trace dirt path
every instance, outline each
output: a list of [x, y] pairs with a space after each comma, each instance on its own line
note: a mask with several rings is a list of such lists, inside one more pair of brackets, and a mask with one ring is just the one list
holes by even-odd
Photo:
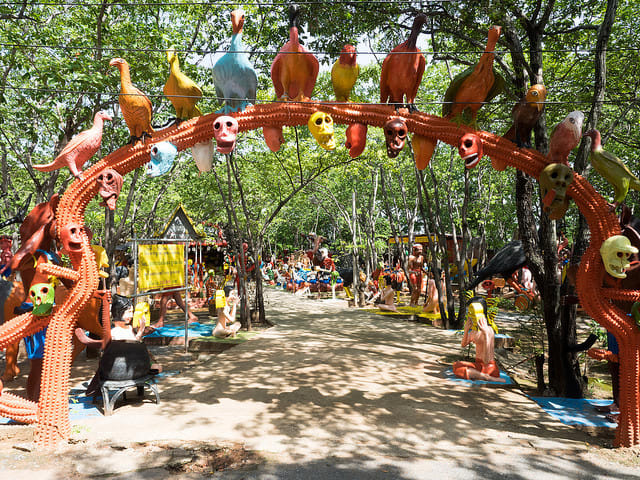
[[[148, 401], [123, 405], [110, 417], [87, 418], [75, 423], [72, 443], [53, 455], [17, 450], [14, 445], [29, 442], [31, 427], [0, 426], [0, 478], [5, 478], [2, 465], [17, 478], [31, 470], [39, 470], [39, 478], [93, 478], [99, 474], [111, 478], [211, 478], [212, 467], [204, 459], [214, 446], [223, 446], [234, 461], [245, 460], [245, 467], [218, 472], [214, 478], [277, 479], [283, 478], [328, 479], [519, 478], [639, 478], [637, 469], [606, 460], [617, 455], [604, 448], [611, 439], [594, 437], [553, 420], [516, 387], [464, 385], [445, 379], [442, 358], [458, 350], [459, 338], [448, 332], [347, 307], [344, 301], [303, 299], [281, 291], [267, 290], [268, 313], [278, 325], [250, 341], [198, 362], [182, 358], [174, 350], [164, 369], [181, 365], [182, 373], [162, 379], [160, 406]], [[240, 445], [253, 453], [250, 457], [239, 451]]]

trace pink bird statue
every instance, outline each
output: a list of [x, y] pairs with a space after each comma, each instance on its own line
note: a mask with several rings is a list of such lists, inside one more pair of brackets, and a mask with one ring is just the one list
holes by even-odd
[[555, 127], [551, 136], [549, 152], [548, 157], [551, 163], [559, 163], [568, 164], [568, 157], [571, 151], [580, 143], [582, 135], [582, 126], [584, 118], [584, 114], [579, 111], [573, 111], [567, 115], [567, 117]]
[[109, 115], [101, 111], [95, 114], [93, 126], [73, 137], [56, 158], [53, 162], [43, 165], [32, 165], [37, 170], [47, 172], [56, 170], [66, 166], [76, 178], [81, 178], [82, 167], [97, 151], [100, 147], [102, 139], [104, 120], [113, 120]]

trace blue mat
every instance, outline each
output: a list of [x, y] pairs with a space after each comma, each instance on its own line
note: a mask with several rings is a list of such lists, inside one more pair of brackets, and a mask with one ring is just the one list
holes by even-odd
[[[99, 398], [96, 404], [93, 404], [93, 397], [88, 397], [84, 395], [85, 389], [73, 389], [69, 395], [69, 411], [70, 421], [73, 422], [92, 417], [99, 417], [104, 416], [102, 412], [97, 406], [102, 406], [102, 402]], [[156, 375], [157, 382], [161, 382], [163, 378], [181, 373], [177, 370], [169, 370], [171, 371], [162, 372]], [[0, 416], [0, 425], [19, 424], [19, 422], [15, 422], [14, 420]]]
[[[184, 325], [165, 325], [164, 327], [156, 329], [151, 333], [145, 336], [145, 338], [162, 337], [184, 337]], [[191, 338], [206, 336], [211, 336], [215, 325], [213, 324], [204, 324], [195, 322], [188, 325], [188, 337]]]
[[575, 425], [595, 427], [604, 427], [615, 428], [617, 424], [606, 419], [605, 413], [597, 412], [594, 407], [599, 406], [609, 405], [612, 400], [580, 399], [553, 397], [528, 397], [540, 405], [542, 409], [556, 419], [567, 425]]
[[451, 381], [458, 383], [465, 384], [468, 386], [492, 384], [493, 385], [514, 385], [515, 383], [505, 372], [501, 371], [500, 374], [500, 378], [505, 380], [505, 382], [490, 381], [478, 380], [469, 380], [460, 378], [455, 376], [451, 368], [445, 371], [445, 378]]
[[[81, 420], [86, 418], [104, 416], [98, 408], [98, 404], [92, 404], [93, 397], [88, 397], [84, 395], [84, 390], [79, 391], [74, 390], [70, 392], [69, 401], [69, 414], [71, 422]], [[18, 424], [20, 423], [4, 417], [0, 417], [0, 425]]]

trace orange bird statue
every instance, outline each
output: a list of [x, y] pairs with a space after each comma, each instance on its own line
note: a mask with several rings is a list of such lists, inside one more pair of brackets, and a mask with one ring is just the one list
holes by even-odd
[[82, 166], [97, 152], [100, 147], [102, 139], [104, 120], [113, 120], [107, 113], [100, 111], [95, 114], [93, 126], [72, 138], [62, 150], [52, 163], [41, 165], [32, 165], [37, 170], [46, 172], [55, 170], [67, 166], [75, 178], [82, 178]]
[[292, 5], [289, 9], [290, 27], [290, 39], [280, 50], [272, 63], [271, 76], [277, 98], [286, 101], [308, 101], [311, 97], [316, 81], [319, 70], [319, 63], [315, 56], [300, 44], [298, 36], [298, 23], [299, 9]]
[[427, 19], [426, 14], [418, 14], [414, 20], [408, 39], [393, 49], [384, 60], [382, 65], [380, 81], [381, 103], [391, 103], [396, 105], [396, 109], [403, 104], [406, 96], [406, 105], [409, 111], [416, 111], [415, 99], [425, 68], [425, 59], [420, 50], [416, 46], [418, 36], [423, 25]]
[[119, 102], [122, 113], [130, 132], [130, 143], [133, 144], [140, 139], [144, 141], [144, 137], [150, 137], [154, 130], [151, 125], [152, 111], [152, 103], [146, 95], [132, 84], [130, 74], [130, 68], [128, 63], [123, 58], [113, 58], [108, 65], [117, 67], [120, 73], [121, 87], [119, 98]]
[[495, 47], [501, 33], [501, 26], [492, 26], [489, 30], [485, 51], [475, 67], [471, 67], [454, 77], [445, 94], [442, 112], [443, 117], [447, 119], [454, 119], [459, 123], [463, 123], [477, 129], [476, 120], [477, 113], [484, 103], [488, 102], [500, 93], [504, 87], [504, 79], [493, 69]]

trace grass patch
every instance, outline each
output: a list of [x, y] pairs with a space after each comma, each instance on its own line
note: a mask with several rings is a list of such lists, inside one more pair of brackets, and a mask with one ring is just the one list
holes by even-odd
[[242, 343], [252, 338], [261, 332], [249, 331], [239, 331], [235, 337], [221, 338], [210, 336], [206, 336], [198, 337], [196, 341], [205, 342], [224, 343], [233, 344], [237, 344]]

